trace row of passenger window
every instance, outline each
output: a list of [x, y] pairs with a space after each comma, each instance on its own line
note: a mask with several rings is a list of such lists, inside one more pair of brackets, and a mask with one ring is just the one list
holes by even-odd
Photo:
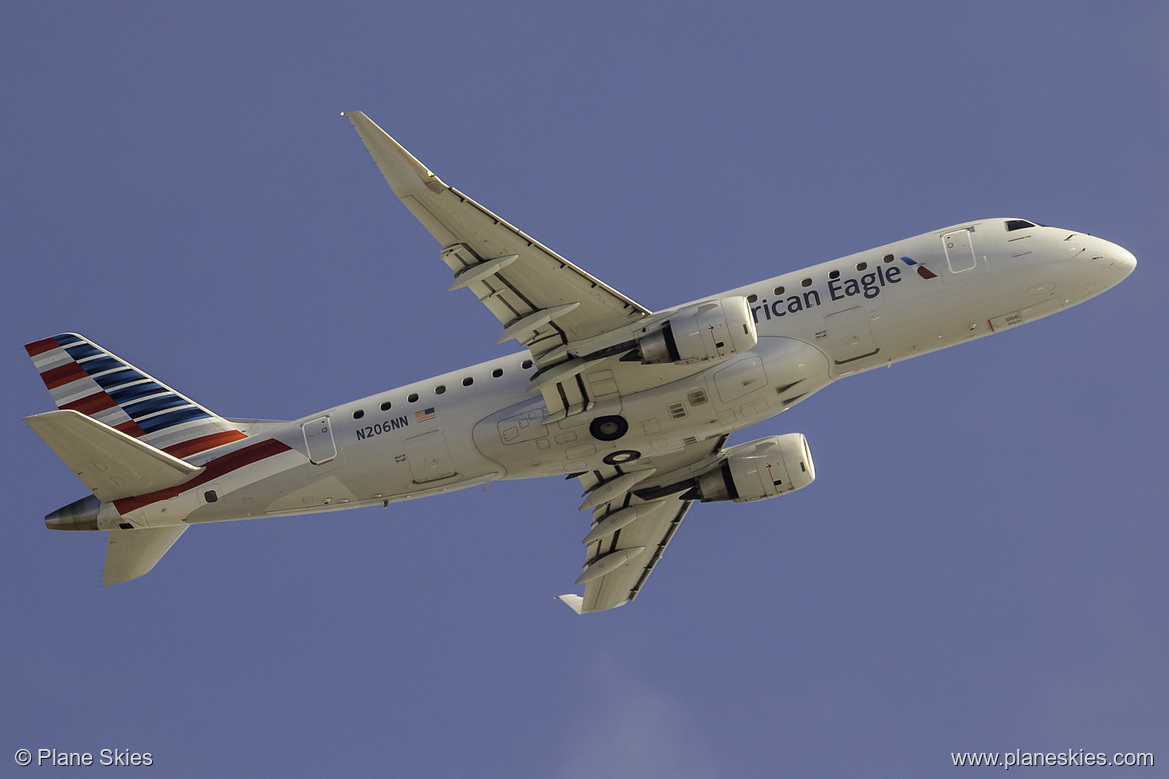
[[[861, 261], [857, 263], [855, 267], [857, 271], [863, 272], [868, 269], [869, 263]], [[785, 294], [786, 290], [785, 286], [780, 285], [774, 288], [772, 294], [778, 296]], [[889, 264], [894, 262], [894, 255], [888, 254], [882, 258], [882, 264]], [[811, 286], [813, 282], [813, 278], [806, 278], [800, 281], [801, 287], [807, 287]], [[829, 274], [829, 278], [834, 280], [839, 278], [841, 274], [840, 270], [832, 270]], [[753, 303], [757, 302], [758, 296], [753, 293], [747, 297], [748, 303]]]
[[[463, 378], [461, 382], [464, 387], [471, 387], [474, 383], [474, 377], [468, 376]], [[443, 395], [447, 390], [446, 385], [437, 385], [434, 389], [434, 395]], [[492, 378], [501, 378], [504, 374], [503, 368], [494, 368], [491, 373]], [[407, 397], [407, 402], [412, 403], [417, 402], [420, 398], [419, 393], [410, 393]], [[392, 401], [386, 401], [381, 403], [379, 407], [381, 411], [389, 411], [392, 407]], [[360, 408], [352, 413], [353, 419], [360, 419], [364, 417], [365, 411]], [[529, 370], [533, 365], [532, 360], [524, 360], [521, 365], [522, 370]]]

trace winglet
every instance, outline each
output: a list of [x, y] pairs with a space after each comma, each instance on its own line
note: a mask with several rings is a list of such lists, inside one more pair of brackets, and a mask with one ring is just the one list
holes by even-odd
[[570, 607], [576, 614], [581, 615], [583, 607], [584, 601], [582, 596], [571, 593], [557, 596], [557, 599], [560, 600]]
[[437, 193], [447, 189], [446, 185], [403, 147], [363, 113], [356, 111], [342, 113], [353, 125], [396, 195], [403, 198], [424, 188]]

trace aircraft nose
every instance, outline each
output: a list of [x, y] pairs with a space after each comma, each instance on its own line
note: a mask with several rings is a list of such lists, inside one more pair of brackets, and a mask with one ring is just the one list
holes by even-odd
[[1137, 261], [1134, 255], [1129, 251], [1121, 247], [1114, 244], [1115, 252], [1112, 258], [1114, 264], [1120, 267], [1123, 272], [1122, 278], [1127, 277], [1136, 267]]
[[1108, 278], [1108, 286], [1115, 285], [1129, 276], [1136, 267], [1137, 261], [1134, 255], [1126, 249], [1118, 245], [1096, 237], [1084, 235], [1079, 237], [1082, 249], [1090, 258], [1093, 265], [1101, 269]]
[[1106, 247], [1098, 261], [1106, 265], [1114, 279], [1113, 284], [1118, 283], [1128, 277], [1136, 267], [1137, 261], [1134, 255], [1129, 251], [1118, 245], [1105, 241]]

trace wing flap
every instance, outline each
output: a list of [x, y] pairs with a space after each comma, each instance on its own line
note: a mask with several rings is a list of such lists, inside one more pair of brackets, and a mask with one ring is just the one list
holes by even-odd
[[614, 468], [611, 474], [593, 472], [579, 477], [589, 496], [581, 508], [593, 508], [593, 525], [584, 540], [586, 548], [586, 564], [576, 583], [586, 585], [583, 597], [572, 595], [560, 597], [579, 614], [612, 609], [634, 599], [658, 562], [691, 504], [674, 495], [644, 501], [631, 491], [655, 473], [654, 469], [622, 474]]
[[101, 501], [108, 502], [181, 485], [203, 471], [203, 467], [193, 466], [160, 450], [74, 410], [59, 410], [25, 418], [30, 426]]
[[178, 539], [189, 526], [179, 525], [154, 528], [109, 531], [103, 582], [103, 586], [127, 581], [141, 576], [149, 572]]
[[680, 497], [694, 484], [694, 478], [714, 462], [726, 439], [722, 437], [693, 443], [682, 450], [638, 461], [639, 469], [627, 473], [618, 465], [582, 474], [578, 477], [587, 497], [580, 509], [592, 508], [593, 522], [583, 541], [586, 550], [584, 571], [576, 583], [585, 585], [584, 595], [568, 594], [559, 598], [579, 614], [616, 608], [636, 598], [658, 563], [693, 502]]
[[663, 510], [650, 513], [635, 520], [608, 537], [593, 542], [588, 545], [587, 559], [602, 562], [615, 555], [620, 556], [624, 553], [628, 556], [620, 565], [586, 582], [581, 613], [612, 609], [634, 599], [660, 559], [692, 502], [675, 499], [666, 504]]

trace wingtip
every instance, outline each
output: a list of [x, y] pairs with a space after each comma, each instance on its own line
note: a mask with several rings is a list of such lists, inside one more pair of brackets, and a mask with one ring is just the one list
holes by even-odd
[[561, 601], [571, 608], [576, 614], [581, 615], [583, 608], [583, 598], [582, 596], [570, 593], [557, 596], [557, 599]]
[[342, 112], [351, 122], [395, 193], [401, 198], [425, 187], [436, 194], [444, 191], [448, 188], [440, 179], [392, 137], [361, 111]]

